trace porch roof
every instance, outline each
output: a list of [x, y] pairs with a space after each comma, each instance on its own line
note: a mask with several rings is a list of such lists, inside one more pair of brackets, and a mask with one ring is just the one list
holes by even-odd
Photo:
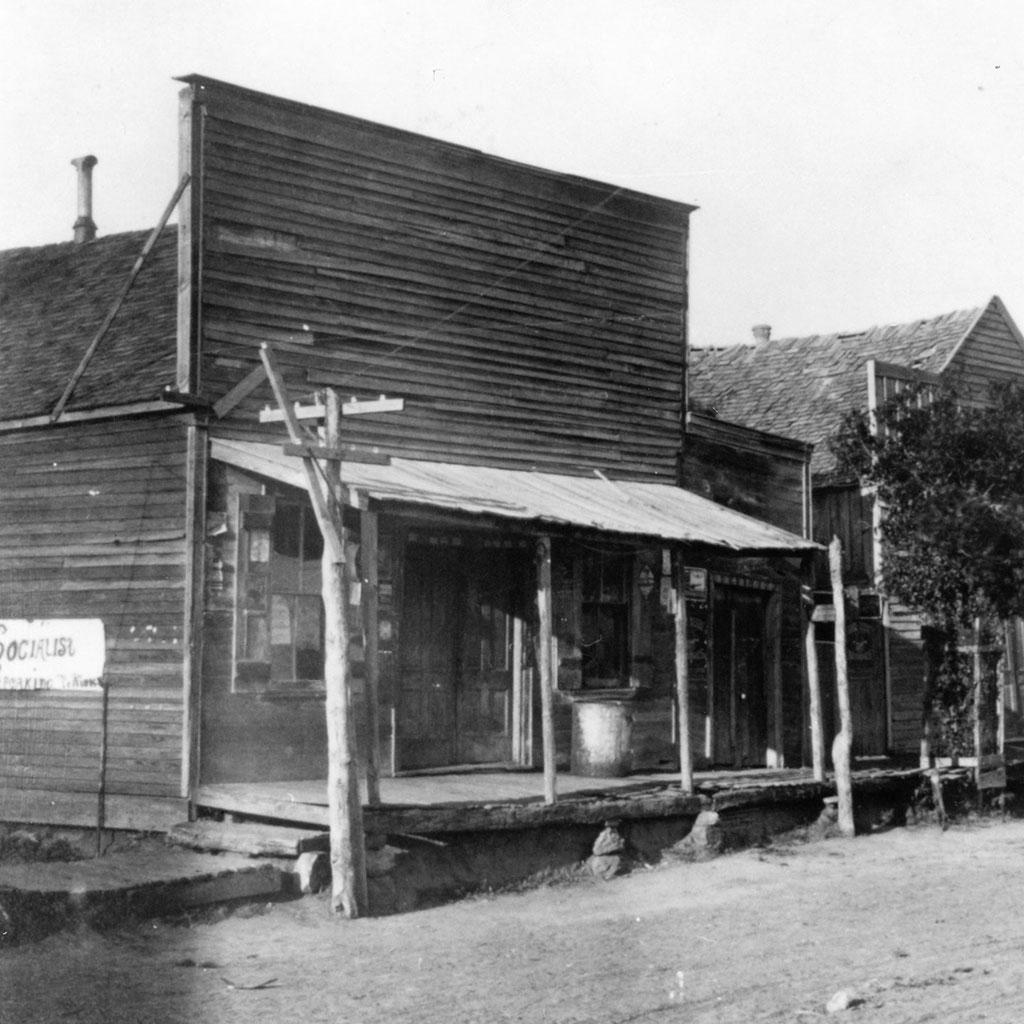
[[[816, 543], [725, 507], [673, 485], [505, 469], [411, 460], [396, 457], [387, 465], [345, 462], [342, 479], [352, 504], [365, 504], [366, 498], [380, 503], [496, 517], [548, 526], [575, 527], [621, 535], [693, 544], [748, 554], [798, 554], [820, 549]], [[211, 452], [213, 459], [306, 490], [306, 479], [299, 458], [285, 453], [280, 445], [213, 438]]]

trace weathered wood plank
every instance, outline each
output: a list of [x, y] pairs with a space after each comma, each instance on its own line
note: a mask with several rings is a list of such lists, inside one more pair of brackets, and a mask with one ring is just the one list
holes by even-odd
[[169, 830], [167, 837], [170, 842], [198, 850], [238, 853], [256, 857], [296, 857], [305, 852], [329, 850], [329, 833], [274, 825], [237, 822], [217, 822], [207, 818], [191, 822], [178, 823]]

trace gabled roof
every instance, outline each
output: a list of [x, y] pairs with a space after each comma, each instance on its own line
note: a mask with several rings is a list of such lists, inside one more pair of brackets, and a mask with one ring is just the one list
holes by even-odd
[[946, 368], [987, 307], [978, 307], [899, 325], [877, 326], [862, 331], [773, 339], [755, 344], [718, 348], [692, 348], [690, 353], [689, 392], [691, 405], [719, 418], [814, 444], [812, 472], [825, 475], [834, 469], [834, 461], [827, 442], [846, 412], [867, 407], [866, 365], [869, 358], [936, 373]]
[[[70, 242], [0, 252], [0, 421], [48, 413], [53, 408], [125, 284], [150, 232], [132, 232], [107, 236], [81, 244]], [[176, 352], [177, 228], [171, 227], [164, 229], [66, 406], [68, 410], [94, 409], [158, 397], [164, 386], [174, 383]]]

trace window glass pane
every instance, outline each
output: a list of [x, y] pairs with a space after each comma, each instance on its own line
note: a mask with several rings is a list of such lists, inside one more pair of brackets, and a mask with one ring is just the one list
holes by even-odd
[[302, 557], [305, 562], [320, 562], [323, 552], [323, 539], [314, 512], [310, 509], [304, 509], [304, 516], [302, 546]]
[[294, 599], [275, 594], [272, 598], [271, 611], [271, 626], [270, 630], [271, 644], [272, 677], [276, 680], [288, 680], [294, 678], [293, 654], [294, 630]]
[[322, 600], [318, 597], [300, 597], [296, 599], [297, 613], [295, 635], [295, 675], [297, 679], [322, 679], [324, 658], [323, 647], [323, 636], [324, 632]]
[[273, 521], [271, 563], [270, 567], [273, 591], [279, 593], [293, 593], [299, 590], [300, 582], [300, 553], [302, 522], [301, 509], [280, 503]]
[[268, 635], [266, 618], [263, 614], [258, 615], [246, 614], [244, 621], [245, 632], [244, 655], [249, 660], [266, 660], [268, 653]]
[[617, 604], [584, 603], [582, 611], [582, 635], [581, 640], [582, 668], [584, 685], [597, 686], [616, 686], [625, 684], [626, 627], [627, 621], [626, 606]]

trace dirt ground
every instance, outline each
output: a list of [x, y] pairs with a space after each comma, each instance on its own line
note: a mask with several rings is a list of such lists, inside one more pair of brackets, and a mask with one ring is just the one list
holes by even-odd
[[[79, 932], [0, 952], [0, 1021], [11, 1022], [248, 1024], [290, 1022], [458, 1024], [501, 1022], [798, 1022], [822, 1018], [877, 1022], [1019, 1022], [1024, 1014], [1024, 821], [995, 819], [954, 826], [944, 832], [933, 826], [903, 828], [852, 840], [786, 841], [697, 863], [666, 863], [608, 882], [589, 878], [392, 917], [348, 922], [329, 916], [325, 897], [245, 908], [213, 921], [151, 922], [114, 933]], [[849, 1008], [830, 1014], [826, 1004], [842, 990]]]

